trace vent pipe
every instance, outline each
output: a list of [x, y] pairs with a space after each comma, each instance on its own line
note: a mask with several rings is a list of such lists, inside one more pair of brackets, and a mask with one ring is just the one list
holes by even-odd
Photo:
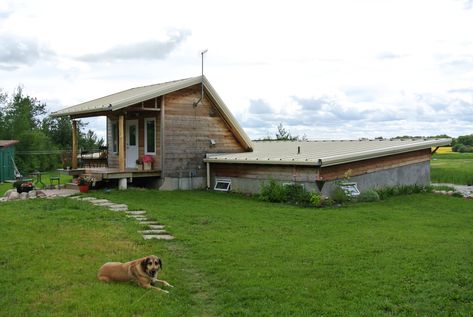
[[198, 104], [201, 103], [204, 97], [204, 81], [203, 83], [204, 77], [204, 54], [207, 53], [208, 50], [207, 49], [201, 52], [201, 96], [198, 101], [194, 102], [192, 106], [197, 107]]

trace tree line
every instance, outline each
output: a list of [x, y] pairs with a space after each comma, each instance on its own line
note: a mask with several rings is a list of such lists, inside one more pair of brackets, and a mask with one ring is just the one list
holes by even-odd
[[[0, 89], [0, 140], [19, 140], [15, 147], [15, 162], [20, 172], [24, 174], [34, 171], [48, 171], [61, 167], [70, 166], [72, 143], [72, 124], [70, 119], [66, 117], [55, 118], [47, 111], [47, 105], [36, 98], [25, 94], [22, 87], [17, 87], [10, 96]], [[84, 132], [87, 124], [78, 120], [78, 137], [79, 149], [92, 150], [104, 145], [104, 139], [99, 137], [91, 130]]]

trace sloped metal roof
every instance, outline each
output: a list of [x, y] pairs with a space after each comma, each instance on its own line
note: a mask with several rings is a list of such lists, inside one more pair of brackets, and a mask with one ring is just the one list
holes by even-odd
[[326, 166], [335, 165], [384, 156], [397, 154], [451, 144], [451, 139], [416, 139], [412, 140], [353, 140], [343, 141], [339, 140], [333, 141], [253, 141], [253, 152], [226, 154], [208, 154], [204, 162], [219, 163], [260, 164]]
[[51, 113], [54, 117], [81, 115], [81, 116], [88, 115], [92, 116], [99, 115], [105, 111], [114, 111], [128, 107], [143, 101], [162, 96], [203, 82], [207, 94], [211, 96], [215, 102], [217, 108], [242, 144], [248, 150], [252, 150], [252, 144], [251, 140], [244, 131], [228, 108], [212, 86], [205, 76], [198, 76], [185, 79], [145, 86], [133, 88], [89, 101]]
[[17, 140], [0, 140], [0, 147], [6, 147], [19, 143], [19, 141]]

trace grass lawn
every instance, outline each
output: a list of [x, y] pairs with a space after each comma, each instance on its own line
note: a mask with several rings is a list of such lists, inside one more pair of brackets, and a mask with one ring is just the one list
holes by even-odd
[[[452, 315], [469, 316], [473, 309], [473, 201], [430, 194], [397, 197], [378, 203], [360, 204], [334, 209], [310, 209], [261, 202], [236, 195], [201, 192], [162, 192], [146, 190], [106, 193], [96, 191], [95, 196], [129, 204], [131, 208], [144, 209], [166, 226], [177, 239], [171, 242], [143, 241], [137, 233], [138, 225], [123, 215], [68, 199], [12, 202], [0, 204], [0, 315], [143, 316], [335, 316], [355, 315], [364, 316], [420, 315], [425, 316]], [[163, 258], [164, 270], [161, 277], [177, 287], [168, 295], [142, 289], [130, 284], [105, 284], [94, 279], [98, 266], [107, 261], [126, 261], [149, 254], [157, 254]]]
[[464, 153], [450, 152], [452, 153], [438, 154], [434, 154], [431, 163], [431, 178], [432, 182], [438, 182], [459, 184], [468, 185], [473, 185], [473, 153]]

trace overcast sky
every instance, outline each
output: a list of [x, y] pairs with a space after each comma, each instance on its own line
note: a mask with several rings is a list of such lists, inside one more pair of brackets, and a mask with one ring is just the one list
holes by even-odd
[[[253, 139], [275, 134], [277, 124], [282, 123], [295, 135], [305, 135], [311, 139], [357, 139], [363, 137], [448, 134], [454, 136], [473, 133], [473, 0], [412, 0], [250, 1], [140, 1], [106, 1], [0, 0], [0, 88], [9, 94], [20, 84], [26, 93], [45, 102], [52, 111], [129, 88], [201, 75], [200, 52], [205, 49], [205, 74], [247, 133]], [[92, 120], [89, 125], [100, 135], [104, 135], [104, 120]]]

